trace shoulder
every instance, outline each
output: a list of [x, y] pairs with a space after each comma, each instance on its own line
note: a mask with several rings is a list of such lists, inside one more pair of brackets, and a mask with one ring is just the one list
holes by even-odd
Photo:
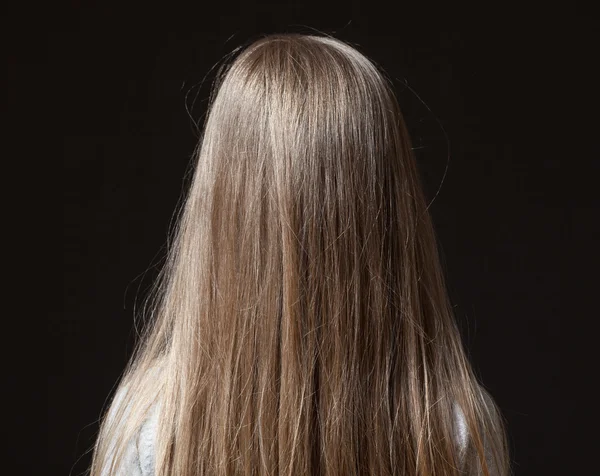
[[[102, 465], [104, 469], [100, 472], [102, 476], [116, 475], [149, 476], [155, 476], [155, 467], [156, 439], [159, 423], [160, 403], [159, 398], [145, 410], [134, 410], [140, 412], [141, 422], [135, 424], [137, 428], [130, 437], [124, 437], [125, 428], [138, 418], [131, 418], [135, 404], [140, 402], [130, 395], [133, 390], [129, 384], [124, 384], [116, 393], [107, 416], [106, 423], [110, 425], [110, 436], [107, 456]], [[107, 469], [118, 455], [118, 466], [113, 473]]]
[[[508, 469], [503, 467], [503, 454], [495, 454], [495, 451], [502, 450], [501, 440], [503, 429], [499, 411], [492, 396], [482, 387], [480, 387], [482, 404], [481, 409], [481, 421], [478, 422], [481, 426], [480, 430], [483, 430], [481, 434], [483, 446], [484, 455], [488, 469], [490, 475], [508, 474]], [[469, 431], [465, 416], [460, 406], [457, 404], [454, 405], [454, 437], [459, 450], [460, 459], [464, 464], [466, 459], [471, 457], [474, 450], [470, 441]], [[479, 462], [477, 465], [480, 471]], [[500, 456], [499, 460], [496, 458]]]
[[[133, 438], [128, 441], [118, 468], [115, 474], [121, 476], [155, 476], [155, 456], [156, 438], [158, 426], [158, 406], [154, 405], [149, 411], [146, 418]], [[108, 476], [108, 474], [103, 472], [103, 476]]]

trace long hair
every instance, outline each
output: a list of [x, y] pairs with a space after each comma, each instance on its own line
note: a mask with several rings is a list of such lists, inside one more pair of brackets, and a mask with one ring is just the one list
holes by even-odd
[[[496, 406], [477, 381], [465, 354], [446, 289], [434, 231], [421, 187], [408, 133], [390, 83], [376, 65], [349, 44], [326, 36], [283, 34], [264, 36], [242, 49], [224, 68], [216, 81], [191, 183], [160, 279], [148, 329], [120, 384], [124, 395], [112, 418], [104, 420], [95, 450], [91, 474], [109, 474], [119, 466], [125, 447], [153, 407], [160, 406], [155, 458], [157, 475], [409, 475], [508, 474], [509, 469], [504, 427]], [[459, 423], [468, 434], [463, 445], [456, 436]]]

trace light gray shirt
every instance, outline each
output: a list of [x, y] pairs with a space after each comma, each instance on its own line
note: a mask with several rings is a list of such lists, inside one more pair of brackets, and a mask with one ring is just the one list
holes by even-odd
[[[126, 449], [122, 462], [117, 473], [118, 475], [137, 476], [155, 476], [155, 458], [156, 436], [158, 425], [158, 421], [159, 405], [155, 404], [150, 410], [145, 420], [138, 431], [135, 438], [130, 441]], [[466, 447], [467, 441], [467, 429], [463, 414], [459, 407], [455, 405], [455, 417], [456, 421], [455, 430], [455, 436], [461, 452]], [[122, 397], [119, 392], [115, 398], [113, 408], [118, 405]]]

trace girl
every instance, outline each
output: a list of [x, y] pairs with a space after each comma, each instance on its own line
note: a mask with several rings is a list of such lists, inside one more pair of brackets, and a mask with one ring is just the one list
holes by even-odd
[[221, 71], [212, 96], [192, 183], [160, 281], [150, 323], [121, 383], [96, 443], [91, 475], [410, 475], [507, 474], [509, 469], [504, 428], [496, 406], [476, 380], [465, 355], [446, 290], [433, 229], [419, 180], [408, 134], [391, 87], [376, 66], [353, 47], [330, 37], [289, 34], [265, 36], [244, 49]]

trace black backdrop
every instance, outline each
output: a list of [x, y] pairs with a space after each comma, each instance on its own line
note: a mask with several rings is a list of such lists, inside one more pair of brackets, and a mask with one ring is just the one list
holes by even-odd
[[86, 451], [93, 443], [99, 414], [127, 360], [134, 341], [133, 314], [157, 272], [173, 213], [180, 199], [198, 134], [193, 121], [202, 121], [212, 76], [202, 79], [224, 54], [260, 33], [319, 30], [354, 44], [385, 69], [392, 79], [417, 151], [417, 158], [429, 199], [436, 197], [430, 208], [441, 244], [452, 299], [477, 373], [498, 402], [507, 420], [515, 474], [555, 474], [562, 443], [556, 414], [560, 404], [558, 393], [559, 271], [549, 256], [560, 246], [561, 227], [566, 226], [564, 208], [546, 179], [559, 169], [552, 155], [536, 153], [530, 144], [536, 133], [538, 64], [536, 32], [518, 16], [492, 9], [453, 11], [376, 8], [368, 2], [347, 4], [341, 11], [305, 5], [225, 4], [206, 9], [183, 10], [74, 2], [53, 18], [53, 25], [41, 44], [40, 63], [52, 76], [64, 169], [64, 310], [51, 316], [50, 331], [54, 349], [48, 372], [49, 474], [81, 474], [90, 462]]

